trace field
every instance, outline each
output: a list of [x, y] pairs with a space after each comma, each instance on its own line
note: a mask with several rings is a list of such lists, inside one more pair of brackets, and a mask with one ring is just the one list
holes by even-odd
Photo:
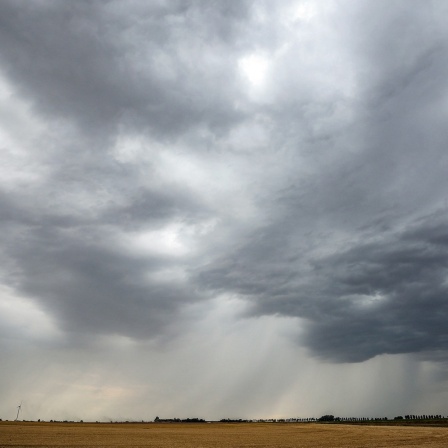
[[74, 423], [0, 422], [0, 447], [105, 447], [122, 447], [201, 448], [280, 447], [284, 448], [301, 447], [337, 448], [344, 447], [421, 447], [446, 448], [448, 444], [448, 428], [440, 427], [375, 426], [363, 425], [334, 425], [298, 423], [244, 424], [207, 423], [203, 424], [112, 424]]

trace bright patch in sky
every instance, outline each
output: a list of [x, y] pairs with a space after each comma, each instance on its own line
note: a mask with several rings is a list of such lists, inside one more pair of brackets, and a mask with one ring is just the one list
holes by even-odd
[[8, 287], [0, 285], [0, 326], [8, 337], [15, 339], [47, 339], [59, 336], [59, 332], [56, 325], [48, 314], [38, 307], [38, 305], [25, 298], [16, 296]]
[[252, 85], [259, 87], [265, 82], [268, 68], [269, 64], [267, 58], [257, 54], [253, 54], [240, 60], [239, 65], [240, 69]]
[[160, 229], [143, 232], [131, 237], [131, 245], [138, 251], [153, 253], [170, 256], [179, 256], [186, 255], [189, 250], [187, 246], [182, 240], [181, 229], [182, 231], [182, 226], [178, 224], [174, 224]]
[[361, 294], [353, 296], [352, 299], [355, 304], [360, 307], [371, 307], [379, 304], [386, 300], [386, 296], [378, 292], [372, 292], [372, 293], [368, 295], [364, 294]]
[[290, 11], [289, 10], [290, 16], [291, 20], [310, 20], [316, 13], [316, 9], [312, 5], [310, 2], [300, 2], [300, 3], [293, 5]]

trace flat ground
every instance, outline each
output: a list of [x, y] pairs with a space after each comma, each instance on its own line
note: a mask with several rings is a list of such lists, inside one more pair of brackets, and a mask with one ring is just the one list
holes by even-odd
[[246, 424], [207, 423], [203, 424], [151, 424], [73, 423], [0, 422], [0, 447], [105, 447], [118, 447], [205, 448], [280, 447], [284, 448], [293, 447], [317, 447], [321, 448], [360, 447], [421, 447], [444, 448], [448, 447], [448, 427], [424, 427], [310, 424], [305, 423], [269, 424], [258, 423]]

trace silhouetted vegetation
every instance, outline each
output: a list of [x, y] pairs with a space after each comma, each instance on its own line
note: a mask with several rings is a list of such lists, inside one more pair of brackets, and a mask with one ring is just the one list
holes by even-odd
[[[341, 417], [330, 414], [325, 414], [318, 418], [312, 417], [303, 417], [281, 418], [277, 419], [273, 418], [261, 419], [223, 418], [219, 420], [219, 423], [306, 423], [329, 424], [359, 424], [382, 425], [413, 425], [448, 426], [448, 418], [439, 414], [410, 414], [395, 416], [392, 420], [387, 417]], [[183, 419], [179, 418], [161, 418], [157, 416], [153, 421], [155, 423], [211, 423], [205, 419], [196, 417]], [[147, 424], [153, 422], [144, 420], [136, 421], [112, 421], [111, 419], [110, 423], [125, 424], [136, 424], [143, 423]], [[84, 423], [83, 419], [77, 422], [69, 420], [60, 421], [51, 419], [48, 423], [63, 423], [67, 424], [78, 423]], [[46, 423], [39, 418], [36, 422], [41, 423]], [[24, 423], [28, 420], [20, 420]], [[102, 422], [96, 421], [95, 423], [99, 424]]]
[[157, 416], [154, 420], [154, 422], [159, 423], [203, 423], [207, 422], [203, 419], [199, 418], [191, 418], [183, 419], [177, 418], [161, 419]]
[[245, 419], [232, 419], [228, 418], [226, 419], [221, 419], [220, 422], [233, 423], [247, 423], [252, 421]]
[[335, 421], [335, 417], [332, 415], [325, 415], [321, 417], [318, 420], [318, 421], [329, 422]]

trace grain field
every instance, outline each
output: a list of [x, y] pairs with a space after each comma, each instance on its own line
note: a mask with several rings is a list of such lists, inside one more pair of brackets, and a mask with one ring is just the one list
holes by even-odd
[[224, 424], [220, 423], [202, 424], [111, 424], [74, 423], [0, 422], [0, 447], [44, 448], [49, 447], [133, 447], [188, 448], [231, 448], [252, 447], [263, 448], [274, 447], [333, 448], [376, 447], [417, 447], [446, 448], [448, 444], [448, 428], [436, 427], [367, 426], [306, 424]]

